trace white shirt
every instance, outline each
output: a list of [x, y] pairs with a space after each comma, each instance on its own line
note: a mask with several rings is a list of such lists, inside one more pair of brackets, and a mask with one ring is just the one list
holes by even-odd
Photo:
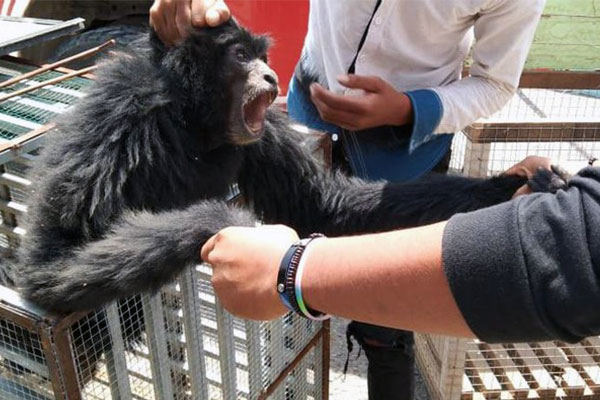
[[[481, 117], [487, 117], [502, 107], [515, 92], [544, 4], [546, 0], [383, 0], [374, 17], [364, 44], [357, 58], [355, 74], [379, 76], [400, 91], [429, 88], [436, 92], [442, 102], [443, 114], [433, 133], [452, 133], [458, 131]], [[375, 7], [376, 0], [311, 0], [308, 31], [304, 48], [311, 70], [332, 90], [342, 92], [342, 88], [335, 78], [339, 75], [346, 73], [359, 48], [359, 43]], [[470, 49], [474, 37], [473, 60], [469, 77], [460, 80], [464, 60]]]

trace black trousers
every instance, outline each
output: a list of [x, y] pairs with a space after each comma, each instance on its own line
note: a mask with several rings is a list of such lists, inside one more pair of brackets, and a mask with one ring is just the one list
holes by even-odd
[[[368, 371], [367, 375], [369, 400], [412, 400], [414, 396], [414, 366], [415, 362], [414, 351], [414, 337], [412, 332], [373, 325], [352, 320], [347, 329], [347, 336], [350, 351], [352, 338], [356, 339], [363, 350], [368, 360]], [[349, 166], [342, 149], [340, 143], [336, 143], [333, 148], [334, 167], [350, 172]], [[448, 171], [451, 155], [450, 150], [431, 172], [444, 173]]]

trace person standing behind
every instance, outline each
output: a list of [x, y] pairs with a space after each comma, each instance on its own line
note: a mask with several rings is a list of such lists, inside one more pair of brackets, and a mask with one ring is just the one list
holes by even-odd
[[[334, 154], [334, 164], [364, 179], [384, 179], [394, 182], [414, 180], [432, 171], [446, 172], [452, 135], [479, 118], [488, 116], [501, 108], [514, 95], [544, 4], [543, 0], [424, 0], [420, 1], [350, 0], [343, 1], [311, 0], [308, 29], [303, 51], [288, 93], [288, 110], [291, 117], [313, 128], [330, 132], [339, 139]], [[413, 366], [413, 333], [352, 321], [347, 334], [356, 338], [369, 360], [368, 374], [369, 400], [411, 399], [414, 391]], [[470, 76], [461, 79], [464, 61], [474, 40]]]

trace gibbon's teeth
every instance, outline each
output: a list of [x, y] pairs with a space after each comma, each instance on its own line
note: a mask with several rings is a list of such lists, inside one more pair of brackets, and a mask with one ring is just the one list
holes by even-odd
[[278, 91], [270, 91], [268, 92], [269, 100], [269, 104], [271, 104], [275, 101], [277, 97]]
[[264, 122], [266, 115], [266, 110], [271, 105], [272, 93], [268, 92], [264, 92], [259, 95], [244, 105], [243, 110], [244, 121], [248, 128], [252, 134], [257, 134], [261, 132], [264, 126]]

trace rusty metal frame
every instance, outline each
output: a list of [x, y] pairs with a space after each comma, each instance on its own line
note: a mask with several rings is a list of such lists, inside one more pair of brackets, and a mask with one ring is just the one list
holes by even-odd
[[[26, 59], [19, 57], [8, 55], [0, 56], [0, 59], [5, 59], [5, 60], [26, 65], [32, 66], [38, 68], [42, 67], [46, 67], [51, 64], [38, 64]], [[60, 66], [50, 70], [54, 71], [59, 72], [66, 74], [74, 72], [75, 70], [66, 67]], [[95, 75], [92, 73], [86, 73], [80, 77], [91, 79], [95, 79]]]
[[509, 142], [528, 142], [532, 141], [541, 142], [581, 141], [600, 141], [600, 122], [575, 122], [571, 123], [545, 122], [534, 123], [526, 122], [476, 122], [463, 129], [463, 131], [469, 140], [476, 143]]
[[61, 366], [59, 361], [57, 358], [57, 353], [54, 345], [51, 339], [51, 328], [44, 324], [39, 324], [37, 331], [38, 335], [39, 335], [45, 357], [54, 394], [58, 400], [67, 400], [71, 397], [66, 396], [61, 373]]
[[[63, 329], [53, 329], [52, 332], [53, 342], [56, 349], [56, 356], [62, 376], [64, 391], [68, 400], [77, 400], [81, 399], [81, 387], [80, 387], [77, 375], [76, 360], [70, 334], [68, 330], [71, 325], [64, 324]], [[66, 317], [64, 320], [69, 320], [69, 317]], [[80, 319], [83, 315], [79, 315]], [[60, 322], [57, 326], [61, 325]]]
[[[258, 400], [265, 400], [283, 383], [285, 379], [290, 373], [303, 359], [308, 353], [310, 351], [319, 344], [319, 340], [322, 340], [323, 352], [323, 360], [325, 357], [325, 339], [329, 344], [329, 324], [324, 322], [322, 326], [319, 330], [308, 343], [296, 356], [278, 375], [273, 382], [266, 387], [258, 396]], [[328, 387], [329, 369], [328, 367], [326, 373], [323, 369], [322, 385], [325, 385], [325, 374], [327, 379], [327, 385]], [[329, 361], [329, 351], [327, 351], [327, 358]], [[322, 399], [328, 399], [328, 393], [327, 396]]]
[[322, 379], [321, 386], [322, 384], [321, 398], [324, 400], [329, 400], [329, 388], [330, 366], [331, 330], [331, 321], [329, 320], [324, 321], [321, 329], [322, 333], [322, 349], [321, 356]]
[[554, 71], [532, 70], [527, 70], [522, 73], [519, 85], [520, 88], [557, 89], [600, 89], [600, 71]]
[[68, 330], [73, 323], [83, 317], [87, 313], [74, 313], [63, 318], [50, 315], [41, 315], [34, 311], [27, 310], [4, 301], [0, 301], [0, 317], [17, 325], [38, 336], [47, 365], [50, 381], [54, 394], [58, 400], [81, 400], [81, 393], [77, 377], [74, 352], [72, 347]]
[[[600, 89], [600, 70], [594, 71], [560, 71], [536, 69], [537, 70], [526, 70], [522, 72], [518, 88], [558, 89]], [[463, 77], [469, 76], [469, 68], [464, 68], [462, 72]]]

